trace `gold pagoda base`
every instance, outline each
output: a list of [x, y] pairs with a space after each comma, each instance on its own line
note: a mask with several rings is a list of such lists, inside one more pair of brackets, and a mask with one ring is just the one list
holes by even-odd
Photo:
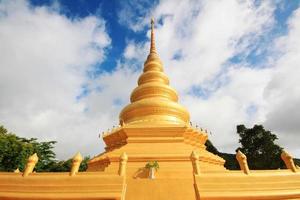
[[105, 152], [90, 160], [88, 166], [88, 171], [103, 171], [109, 173], [117, 173], [118, 171], [120, 155], [125, 152], [128, 156], [127, 167], [127, 177], [136, 178], [146, 178], [145, 166], [148, 162], [157, 161], [160, 167], [157, 177], [170, 177], [175, 173], [178, 177], [193, 173], [192, 169], [190, 156], [192, 151], [196, 151], [199, 156], [200, 166], [200, 170], [204, 172], [215, 171], [225, 171], [224, 165], [225, 161], [220, 157], [209, 152], [205, 148], [205, 143], [207, 139], [207, 134], [204, 132], [197, 129], [180, 125], [174, 126], [159, 126], [159, 125], [144, 127], [137, 125], [126, 125], [128, 126], [121, 127], [104, 136], [103, 138], [107, 146]]

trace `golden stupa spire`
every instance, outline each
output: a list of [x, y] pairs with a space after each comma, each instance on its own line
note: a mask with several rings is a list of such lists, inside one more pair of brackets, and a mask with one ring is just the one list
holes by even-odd
[[155, 40], [154, 35], [155, 37], [154, 32], [154, 18], [152, 18], [151, 21], [151, 40], [150, 49], [150, 53], [156, 53], [155, 42]]
[[163, 66], [161, 61], [156, 51], [155, 45], [154, 34], [154, 20], [152, 17], [151, 24], [151, 37], [150, 52], [144, 64], [144, 68], [142, 73], [138, 80], [138, 86], [133, 91], [130, 98], [131, 103], [124, 108], [121, 112], [119, 117], [121, 125], [128, 124], [137, 124], [141, 125], [150, 124], [180, 124], [185, 125], [189, 124], [189, 114], [185, 108], [178, 103], [178, 96], [176, 90], [169, 86], [169, 80], [163, 71]]

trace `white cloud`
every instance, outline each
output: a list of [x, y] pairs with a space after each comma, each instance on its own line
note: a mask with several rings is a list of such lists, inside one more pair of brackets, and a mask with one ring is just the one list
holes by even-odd
[[148, 21], [145, 17], [145, 15], [149, 17], [151, 9], [154, 5], [154, 1], [142, 0], [133, 0], [129, 1], [119, 1], [121, 9], [118, 9], [118, 22], [124, 26], [128, 27], [134, 31], [141, 31]]
[[278, 50], [283, 54], [275, 64], [272, 78], [266, 87], [264, 92], [264, 96], [267, 101], [266, 120], [265, 122], [266, 126], [280, 134], [279, 135], [280, 143], [298, 156], [300, 156], [300, 149], [299, 145], [300, 137], [300, 114], [299, 110], [300, 104], [300, 81], [299, 77], [300, 71], [300, 37], [299, 39], [300, 31], [300, 8], [297, 8], [291, 17], [288, 22], [288, 34], [278, 39], [275, 45]]
[[146, 56], [149, 50], [149, 44], [151, 43], [136, 43], [133, 41], [128, 41], [125, 49], [123, 55], [125, 59], [129, 60], [134, 59], [140, 62], [146, 61], [145, 60], [145, 54]]
[[109, 125], [105, 127], [110, 127], [118, 124], [118, 115], [121, 110], [123, 105], [129, 103], [129, 99], [132, 88], [136, 85], [137, 81], [138, 75], [134, 68], [128, 67], [128, 64], [118, 64], [117, 68], [111, 72], [105, 72], [100, 75], [97, 79], [89, 81], [89, 87], [92, 92], [82, 100], [86, 105], [90, 114], [95, 118], [100, 117], [107, 114], [111, 117], [107, 118], [110, 120]]
[[[173, 85], [181, 91], [185, 91], [195, 84], [201, 84], [213, 78], [219, 73], [222, 68], [224, 63], [231, 57], [244, 50], [263, 33], [264, 29], [273, 23], [272, 13], [273, 9], [266, 1], [261, 6], [256, 7], [252, 4], [247, 2], [231, 1], [200, 1], [193, 4], [188, 1], [183, 2], [173, 10], [173, 14], [168, 10], [166, 11], [160, 8], [170, 8], [171, 6], [164, 6], [164, 4], [169, 4], [173, 1], [164, 1], [158, 7], [156, 16], [170, 16], [165, 18], [163, 26], [157, 28], [157, 33], [158, 37], [157, 41], [160, 54], [165, 62], [166, 68], [172, 79], [177, 80]], [[171, 60], [175, 53], [179, 51], [182, 55], [182, 60]]]
[[90, 16], [82, 19], [75, 19], [71, 20], [57, 11], [58, 5], [55, 10], [50, 7], [32, 7], [25, 1], [1, 1], [0, 6], [0, 64], [1, 68], [0, 79], [0, 89], [1, 93], [0, 106], [0, 121], [4, 126], [22, 136], [29, 137], [36, 137], [42, 140], [58, 140], [57, 153], [60, 158], [70, 157], [79, 150], [86, 155], [99, 152], [103, 148], [95, 142], [100, 126], [107, 121], [87, 116], [85, 110], [86, 106], [85, 102], [76, 101], [76, 96], [80, 95], [82, 85], [88, 81], [84, 73], [95, 64], [104, 60], [104, 48], [110, 44], [110, 39], [105, 30], [105, 23], [103, 19]]

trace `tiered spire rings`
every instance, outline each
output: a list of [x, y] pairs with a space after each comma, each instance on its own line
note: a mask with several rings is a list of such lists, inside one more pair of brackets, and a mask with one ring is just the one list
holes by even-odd
[[143, 74], [139, 77], [138, 82], [138, 86], [133, 91], [130, 98], [131, 104], [127, 105], [121, 112], [119, 117], [121, 125], [128, 124], [138, 124], [142, 123], [159, 124], [175, 124], [188, 125], [189, 121], [189, 113], [184, 107], [177, 103], [178, 101], [178, 97], [177, 93], [173, 88], [169, 86], [169, 80], [167, 76], [163, 72], [163, 68], [162, 63], [158, 55], [155, 47], [154, 30], [154, 18], [151, 21], [151, 40], [150, 51], [146, 61], [144, 64]]

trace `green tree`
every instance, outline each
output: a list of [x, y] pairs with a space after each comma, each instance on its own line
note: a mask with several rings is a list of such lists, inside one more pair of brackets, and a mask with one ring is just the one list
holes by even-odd
[[280, 156], [282, 149], [279, 145], [275, 144], [275, 140], [278, 140], [277, 136], [269, 131], [265, 130], [262, 125], [256, 125], [252, 128], [247, 128], [243, 125], [237, 125], [237, 132], [240, 137], [239, 141], [241, 145], [237, 150], [241, 150], [247, 157], [248, 163], [250, 169], [271, 169], [284, 168], [284, 164]]
[[39, 161], [34, 169], [37, 171], [48, 171], [49, 166], [55, 162], [56, 162], [55, 158], [55, 154], [53, 151], [55, 141], [43, 142], [38, 142], [36, 138], [32, 138], [28, 139], [16, 136], [15, 134], [9, 132], [2, 126], [0, 126], [0, 171], [12, 171], [18, 168], [21, 170], [23, 170], [26, 164], [28, 157], [34, 153], [38, 153]]
[[86, 171], [88, 167], [88, 161], [91, 159], [89, 158], [91, 157], [88, 156], [84, 157], [84, 158], [80, 166], [79, 171]]
[[0, 126], [0, 135], [5, 134], [7, 133], [7, 129], [6, 129], [2, 126]]
[[[66, 172], [71, 170], [72, 159], [59, 161], [55, 158], [55, 154], [53, 150], [56, 141], [38, 142], [36, 138], [30, 138], [30, 139], [19, 137], [12, 133], [10, 133], [2, 126], [0, 126], [0, 171], [12, 171], [18, 168], [23, 171], [27, 162], [28, 157], [34, 153], [37, 153], [39, 160], [35, 167], [35, 171], [40, 172]], [[87, 163], [90, 157], [85, 157], [80, 166], [79, 171], [85, 171], [87, 168]]]
[[25, 156], [31, 152], [31, 150], [29, 146], [21, 142], [18, 137], [17, 138], [14, 134], [8, 133], [6, 129], [2, 126], [0, 128], [0, 170], [3, 171], [11, 171], [17, 168], [18, 167], [23, 168], [26, 157]]
[[206, 150], [214, 154], [218, 155], [220, 153], [217, 149], [212, 143], [209, 139], [207, 139], [205, 144], [206, 148]]
[[227, 153], [223, 153], [219, 151], [218, 150], [212, 143], [210, 140], [207, 140], [205, 144], [206, 148], [206, 150], [221, 157], [225, 160], [225, 162], [224, 166], [226, 169], [235, 170], [239, 169], [239, 166], [234, 154]]
[[[64, 160], [53, 163], [51, 164], [53, 165], [49, 166], [49, 171], [54, 172], [69, 172], [71, 168], [72, 164], [72, 159], [67, 159], [69, 160]], [[87, 164], [90, 159], [90, 158], [88, 155], [86, 158], [85, 156], [80, 166], [79, 171], [86, 171], [87, 169]]]

